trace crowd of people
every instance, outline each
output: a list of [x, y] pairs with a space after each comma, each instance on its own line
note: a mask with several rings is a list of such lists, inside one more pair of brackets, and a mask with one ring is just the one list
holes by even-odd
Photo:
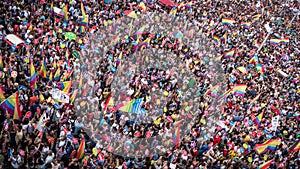
[[[84, 0], [80, 1], [54, 0], [27, 0], [5, 1], [0, 4], [1, 11], [5, 11], [0, 16], [0, 98], [1, 102], [0, 167], [5, 168], [137, 168], [199, 168], [296, 168], [300, 166], [299, 95], [300, 91], [298, 17], [299, 1], [203, 0], [183, 1], [155, 0], [138, 1], [120, 0]], [[24, 40], [24, 45], [16, 46], [5, 39], [8, 34], [13, 34]], [[155, 66], [133, 72], [139, 64], [153, 65], [153, 55], [164, 60]], [[131, 101], [140, 106], [140, 110], [137, 114], [125, 106]], [[183, 37], [194, 36], [203, 41], [189, 45]], [[55, 90], [69, 97], [67, 101], [54, 98]], [[166, 63], [174, 66], [169, 70], [161, 69]], [[154, 96], [150, 94], [159, 90], [164, 96]], [[170, 35], [170, 31], [181, 30], [182, 34]], [[139, 29], [147, 23], [151, 28]], [[181, 121], [185, 121], [179, 129], [175, 129]], [[189, 26], [189, 31], [185, 31], [186, 22]], [[147, 52], [151, 47], [155, 52]], [[127, 76], [131, 79], [126, 85]], [[163, 53], [169, 51], [173, 56]], [[174, 63], [170, 58], [176, 56]]]

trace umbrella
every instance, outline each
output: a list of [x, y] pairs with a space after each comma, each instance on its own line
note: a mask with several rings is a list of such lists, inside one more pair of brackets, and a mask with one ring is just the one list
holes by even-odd
[[79, 52], [75, 50], [72, 51], [72, 56], [73, 56], [78, 59], [79, 59]]
[[65, 32], [65, 38], [69, 40], [73, 40], [74, 39], [75, 40], [77, 36], [75, 33], [71, 32], [67, 32], [66, 34]]
[[135, 12], [131, 10], [128, 10], [124, 11], [124, 14], [132, 18], [137, 18], [137, 16]]

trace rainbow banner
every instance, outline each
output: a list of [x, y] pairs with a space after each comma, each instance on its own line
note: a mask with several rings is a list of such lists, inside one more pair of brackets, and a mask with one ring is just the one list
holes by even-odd
[[130, 101], [124, 103], [119, 109], [120, 110], [124, 112], [131, 113], [140, 113], [141, 109], [141, 106], [143, 102], [143, 98], [137, 98], [139, 99], [134, 99]]
[[85, 146], [85, 140], [84, 136], [81, 140], [80, 146], [78, 148], [76, 158], [79, 159], [83, 158], [84, 154]]
[[263, 112], [261, 113], [254, 119], [254, 123], [257, 125], [260, 125], [263, 115]]
[[30, 73], [31, 71], [30, 76], [31, 74], [30, 81], [30, 86], [34, 92], [37, 88], [37, 84], [36, 83], [37, 79], [37, 75], [35, 71], [34, 64], [33, 66], [33, 61], [31, 61], [30, 68]]
[[228, 18], [224, 18], [223, 20], [222, 18], [222, 24], [228, 25], [232, 26], [235, 21], [232, 19]]
[[270, 160], [258, 166], [258, 169], [267, 169], [274, 161], [274, 159], [273, 159], [271, 160]]
[[237, 86], [233, 87], [232, 92], [235, 94], [242, 96], [244, 96], [244, 95], [246, 92], [247, 85], [245, 84], [238, 84], [240, 85], [235, 85]]
[[262, 144], [256, 144], [254, 148], [254, 149], [258, 154], [262, 154], [270, 150], [271, 151], [275, 151], [277, 145], [278, 146], [281, 142], [280, 138], [275, 138], [277, 139], [271, 139], [267, 141]]

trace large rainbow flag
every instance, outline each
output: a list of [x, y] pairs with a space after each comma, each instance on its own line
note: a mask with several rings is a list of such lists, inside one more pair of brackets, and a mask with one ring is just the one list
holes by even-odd
[[262, 154], [270, 150], [273, 151], [275, 150], [276, 146], [278, 146], [281, 142], [280, 138], [275, 138], [277, 139], [271, 139], [267, 141], [262, 144], [256, 144], [254, 148], [255, 150], [258, 154]]
[[134, 99], [130, 101], [124, 103], [119, 109], [120, 110], [124, 112], [131, 113], [139, 113], [141, 109], [141, 105], [143, 101], [143, 98], [138, 98], [140, 99]]

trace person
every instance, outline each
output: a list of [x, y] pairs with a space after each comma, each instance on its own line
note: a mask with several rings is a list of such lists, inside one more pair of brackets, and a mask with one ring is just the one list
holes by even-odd
[[[67, 10], [68, 16], [53, 14], [52, 2], [29, 0], [27, 1], [4, 1], [0, 5], [0, 9], [8, 12], [0, 15], [0, 76], [1, 80], [0, 93], [1, 104], [18, 91], [21, 118], [14, 117], [14, 112], [9, 112], [1, 107], [1, 137], [0, 164], [8, 168], [83, 168], [172, 168], [176, 167], [187, 168], [255, 168], [273, 159], [272, 168], [291, 168], [299, 166], [299, 149], [291, 149], [299, 139], [299, 79], [299, 17], [292, 12], [299, 7], [299, 1], [260, 1], [256, 3], [249, 1], [195, 1], [185, 2], [177, 0], [177, 7], [151, 0], [143, 1], [147, 11], [140, 2], [124, 1], [82, 1], [89, 22], [86, 26], [82, 21], [81, 1], [53, 1], [53, 7]], [[147, 21], [150, 32], [141, 31], [139, 36], [128, 36], [110, 45], [109, 38], [117, 32], [111, 23], [125, 17], [127, 10], [135, 11], [140, 22]], [[179, 71], [170, 76], [171, 70], [162, 70], [156, 68], [130, 73], [137, 63], [154, 63], [150, 54], [142, 53], [151, 47], [158, 50], [162, 58], [168, 57], [163, 51], [170, 51], [183, 62], [174, 66]], [[171, 132], [172, 121], [180, 120], [185, 110], [189, 110], [196, 119], [190, 133], [174, 147], [170, 147], [171, 141], [161, 141], [170, 135], [164, 131]], [[214, 44], [204, 41], [198, 41], [191, 45], [169, 35], [168, 29], [161, 30], [157, 25], [166, 27], [171, 23], [175, 23], [176, 17], [180, 22], [198, 26], [189, 32], [200, 39], [212, 39]], [[121, 80], [117, 82], [121, 90], [119, 100], [143, 99], [142, 107], [145, 111], [145, 116], [133, 114], [129, 115], [108, 101], [112, 94], [119, 93], [113, 88], [116, 73]], [[63, 86], [71, 81], [74, 86], [66, 93], [71, 97], [68, 103], [56, 100], [52, 97], [53, 88], [64, 90]], [[5, 43], [2, 38], [9, 34], [15, 34], [26, 42], [26, 46], [18, 48]], [[276, 147], [261, 154], [257, 152], [255, 147], [269, 140], [280, 138], [280, 143]], [[123, 140], [117, 133], [136, 139], [124, 145], [115, 143], [109, 147], [111, 140]], [[85, 151], [83, 160], [76, 158], [83, 134], [85, 138]], [[223, 93], [240, 84], [246, 84], [246, 91]], [[152, 92], [161, 90], [166, 95], [161, 97], [149, 97]], [[37, 75], [36, 85], [32, 83], [31, 63]], [[154, 138], [153, 146], [140, 139], [146, 137]], [[137, 156], [132, 158], [119, 156], [126, 151]], [[132, 54], [141, 52], [137, 60], [130, 60]], [[184, 67], [188, 67], [193, 76], [192, 80], [185, 71]], [[180, 103], [181, 96], [188, 98], [189, 103]], [[180, 95], [196, 85], [197, 90], [187, 92], [184, 96]], [[132, 62], [132, 66], [124, 67], [124, 61]], [[159, 102], [163, 105], [162, 110], [155, 110]], [[161, 66], [175, 62], [170, 59], [168, 63], [161, 63], [156, 66]], [[158, 115], [149, 122], [149, 117], [152, 113]], [[132, 151], [132, 145], [138, 145], [138, 151]], [[125, 82], [126, 76], [130, 76], [132, 82]], [[71, 99], [77, 88], [76, 100]], [[271, 28], [272, 32], [265, 29], [266, 23]], [[17, 71], [17, 77], [12, 77], [12, 71]], [[172, 98], [170, 102], [165, 102], [164, 97]], [[164, 142], [156, 148], [155, 142]], [[118, 24], [120, 29], [129, 26]], [[143, 42], [149, 40], [149, 44], [139, 45]], [[112, 127], [111, 137], [105, 131], [109, 131]], [[188, 33], [183, 32], [183, 36], [189, 37]], [[43, 65], [46, 70], [45, 75], [42, 69]], [[96, 86], [96, 93], [91, 89]], [[221, 22], [225, 18], [229, 22]], [[276, 116], [279, 120], [274, 124]], [[171, 22], [164, 21], [173, 18]], [[215, 55], [209, 49], [215, 50]], [[227, 53], [233, 51], [233, 56]], [[192, 99], [195, 94], [197, 100]]]

